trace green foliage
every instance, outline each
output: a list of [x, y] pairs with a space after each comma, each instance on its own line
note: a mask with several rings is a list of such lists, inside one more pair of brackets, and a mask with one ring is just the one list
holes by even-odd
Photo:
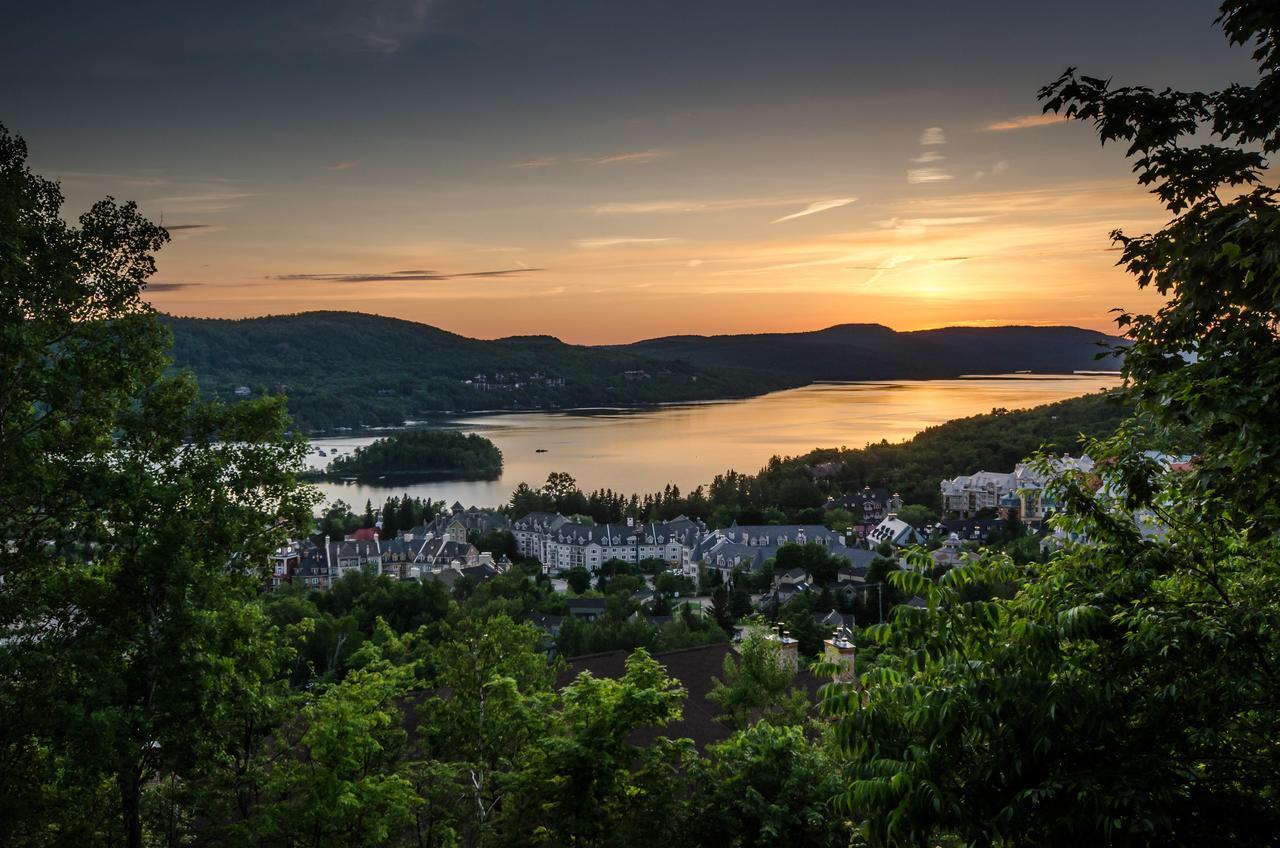
[[[950, 832], [967, 844], [1050, 845], [1275, 844], [1280, 828], [1280, 751], [1274, 743], [1280, 723], [1276, 669], [1280, 651], [1279, 507], [1274, 401], [1280, 351], [1276, 333], [1277, 195], [1260, 182], [1264, 155], [1280, 149], [1280, 111], [1276, 94], [1280, 25], [1273, 4], [1227, 0], [1219, 19], [1233, 43], [1252, 43], [1261, 74], [1258, 84], [1209, 93], [1112, 87], [1109, 81], [1067, 73], [1041, 93], [1047, 109], [1094, 122], [1103, 141], [1126, 140], [1138, 174], [1175, 217], [1161, 232], [1139, 238], [1117, 234], [1125, 267], [1165, 297], [1156, 314], [1119, 317], [1134, 341], [1124, 367], [1141, 415], [1087, 449], [1104, 470], [1103, 486], [1076, 473], [1056, 484], [1063, 509], [1055, 523], [1088, 541], [1065, 547], [1046, 562], [1020, 566], [1006, 554], [989, 552], [932, 580], [922, 551], [889, 579], [902, 594], [926, 598], [927, 608], [897, 607], [890, 622], [870, 630], [883, 650], [857, 687], [831, 687], [824, 707], [841, 718], [838, 735], [855, 777], [843, 798], [873, 844], [920, 844]], [[1198, 454], [1191, 472], [1166, 473], [1142, 451], [1152, 445], [1194, 445]]]
[[[277, 759], [265, 782], [265, 794], [273, 800], [261, 805], [245, 830], [261, 843], [294, 846], [381, 846], [410, 822], [420, 801], [410, 776], [401, 706], [413, 680], [413, 666], [392, 664], [371, 644], [360, 652], [361, 667], [309, 697], [294, 722], [283, 727], [276, 746], [290, 755]], [[395, 650], [404, 651], [408, 646], [390, 637]]]
[[489, 440], [477, 434], [464, 434], [456, 431], [419, 429], [401, 432], [357, 448], [351, 455], [337, 457], [330, 462], [326, 473], [329, 477], [352, 476], [359, 478], [378, 477], [410, 478], [419, 480], [454, 479], [496, 479], [501, 472], [503, 461], [501, 451]]
[[542, 635], [534, 627], [499, 616], [487, 621], [467, 619], [446, 627], [427, 661], [434, 671], [431, 682], [436, 693], [419, 710], [419, 739], [430, 760], [447, 768], [423, 776], [431, 782], [447, 776], [460, 800], [442, 809], [426, 809], [419, 817], [418, 828], [443, 826], [461, 835], [470, 845], [487, 842], [495, 826], [495, 818], [510, 795], [525, 752], [554, 729], [555, 717], [550, 712], [556, 667], [549, 664], [541, 650]]
[[654, 587], [658, 592], [669, 595], [677, 594], [685, 596], [693, 595], [697, 587], [693, 580], [679, 573], [668, 571], [663, 571], [654, 578]]
[[[654, 772], [670, 771], [688, 751], [687, 746], [656, 745], [646, 750], [628, 742], [631, 733], [641, 727], [661, 727], [680, 717], [684, 692], [644, 650], [638, 650], [627, 659], [625, 674], [617, 680], [597, 678], [585, 672], [560, 692], [560, 727], [557, 733], [540, 739], [524, 778], [524, 802], [512, 824], [525, 844], [563, 844], [599, 846], [616, 844], [614, 829], [637, 811], [673, 800], [665, 793], [640, 797], [644, 783], [635, 776], [651, 777]], [[639, 830], [640, 820], [632, 826]]]
[[804, 544], [789, 543], [780, 546], [774, 559], [774, 572], [784, 572], [799, 568], [808, 574], [812, 581], [820, 586], [834, 583], [838, 576], [839, 568], [847, 564], [843, 558], [832, 555], [824, 545], [816, 542], [811, 542]]
[[714, 687], [706, 697], [717, 705], [721, 712], [718, 720], [735, 730], [742, 730], [761, 720], [776, 726], [797, 725], [803, 722], [809, 705], [806, 692], [793, 686], [797, 669], [782, 662], [777, 641], [768, 638], [760, 628], [752, 628], [736, 648], [739, 658], [736, 662], [731, 654], [725, 657], [722, 678], [714, 678]]
[[[621, 350], [568, 345], [549, 337], [515, 337], [490, 341], [471, 339], [413, 322], [351, 312], [312, 312], [238, 320], [164, 317], [163, 322], [173, 334], [175, 363], [194, 371], [206, 396], [230, 399], [242, 384], [257, 394], [288, 395], [289, 412], [298, 426], [308, 431], [361, 426], [398, 426], [407, 420], [445, 411], [504, 408], [529, 409], [636, 405], [747, 396], [800, 384], [797, 379], [735, 368], [706, 367], [636, 355]], [[623, 372], [641, 370], [649, 374], [649, 379], [627, 380]], [[484, 374], [488, 389], [473, 379]]]
[[[261, 689], [254, 677], [273, 665], [259, 617], [245, 609], [260, 590], [266, 556], [309, 517], [310, 496], [296, 485], [304, 445], [286, 437], [284, 406], [268, 399], [230, 407], [201, 403], [190, 375], [164, 376], [166, 336], [139, 295], [167, 233], [141, 217], [134, 205], [100, 200], [71, 227], [62, 218], [58, 187], [28, 172], [23, 143], [0, 128], [0, 511], [0, 575], [0, 701], [7, 713], [0, 739], [0, 842], [39, 842], [49, 832], [64, 840], [141, 845], [156, 784], [178, 787], [207, 777], [210, 762], [235, 755], [226, 734], [238, 699]], [[82, 797], [87, 816], [69, 816], [62, 804]]]
[[726, 642], [729, 636], [714, 619], [687, 612], [683, 608], [668, 621], [656, 626], [640, 615], [630, 615], [635, 605], [624, 602], [591, 623], [575, 617], [565, 618], [556, 641], [558, 653], [570, 657], [615, 650], [633, 650], [642, 648], [652, 653]]
[[575, 566], [567, 573], [566, 578], [568, 586], [574, 593], [580, 595], [586, 592], [590, 588], [591, 580], [591, 576], [585, 567], [579, 566]]
[[919, 528], [936, 521], [939, 516], [936, 511], [920, 504], [904, 504], [898, 511], [897, 515], [899, 519], [915, 527]]
[[1253, 86], [1235, 84], [1216, 92], [1155, 91], [1141, 86], [1113, 87], [1108, 80], [1077, 76], [1073, 68], [1040, 93], [1046, 109], [1093, 123], [1102, 142], [1123, 142], [1138, 177], [1176, 217], [1159, 232], [1140, 236], [1112, 233], [1122, 250], [1120, 262], [1143, 287], [1158, 291], [1162, 307], [1153, 314], [1121, 314], [1118, 321], [1134, 342], [1124, 368], [1137, 400], [1166, 428], [1187, 428], [1202, 451], [1193, 476], [1206, 496], [1228, 488], [1243, 520], [1258, 521], [1261, 534], [1280, 523], [1280, 505], [1274, 498], [1270, 481], [1280, 475], [1279, 424], [1274, 413], [1280, 378], [1280, 355], [1275, 326], [1280, 314], [1280, 256], [1276, 250], [1276, 233], [1280, 225], [1280, 191], [1265, 182], [1266, 155], [1280, 151], [1280, 23], [1271, 4], [1233, 0], [1222, 4], [1219, 21], [1232, 44], [1251, 45], [1260, 76]]
[[709, 757], [699, 763], [693, 780], [705, 789], [693, 798], [687, 844], [713, 846], [830, 846], [849, 846], [852, 828], [829, 802], [842, 788], [839, 762], [822, 747], [808, 742], [801, 727], [779, 727], [767, 720], [759, 722], [722, 743], [710, 747]]

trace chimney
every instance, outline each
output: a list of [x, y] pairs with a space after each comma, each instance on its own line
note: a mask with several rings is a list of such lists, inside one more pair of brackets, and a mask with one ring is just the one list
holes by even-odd
[[856, 669], [856, 658], [857, 648], [849, 639], [847, 630], [842, 627], [837, 630], [831, 639], [824, 640], [824, 662], [838, 666], [840, 670], [832, 677], [835, 682], [846, 683], [854, 682], [857, 678]]
[[775, 632], [768, 637], [778, 645], [779, 665], [794, 672], [799, 669], [799, 661], [798, 640], [790, 637], [786, 631], [779, 626]]

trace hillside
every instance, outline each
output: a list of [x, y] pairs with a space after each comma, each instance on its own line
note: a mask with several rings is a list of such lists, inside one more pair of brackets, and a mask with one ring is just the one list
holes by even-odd
[[548, 336], [524, 336], [488, 341], [472, 339], [418, 323], [358, 313], [316, 312], [240, 320], [162, 317], [174, 338], [172, 354], [177, 367], [191, 367], [206, 395], [232, 400], [241, 386], [252, 394], [287, 393], [291, 412], [301, 429], [394, 425], [435, 412], [460, 410], [564, 408], [578, 406], [624, 406], [748, 396], [804, 383], [800, 378], [715, 366], [660, 361], [627, 351], [570, 345]]
[[957, 327], [901, 333], [877, 324], [844, 324], [813, 332], [702, 336], [675, 336], [646, 340], [615, 348], [623, 351], [706, 366], [730, 365], [771, 371], [804, 380], [935, 379], [978, 373], [1004, 373], [1023, 370], [1044, 373], [1068, 373], [1079, 370], [1117, 370], [1118, 362], [1114, 357], [1102, 362], [1094, 358], [1104, 345], [1116, 345], [1118, 340], [1103, 333], [1071, 327]]
[[823, 449], [783, 461], [782, 466], [812, 474], [815, 468], [823, 468], [826, 481], [843, 491], [851, 491], [868, 483], [901, 493], [906, 502], [937, 507], [939, 483], [942, 479], [983, 470], [1011, 471], [1015, 465], [1043, 446], [1057, 453], [1080, 454], [1080, 435], [1097, 438], [1111, 435], [1134, 410], [1121, 392], [1110, 391], [1092, 394], [1027, 409], [1003, 410], [953, 420], [926, 429], [902, 443], [883, 442], [856, 449]]

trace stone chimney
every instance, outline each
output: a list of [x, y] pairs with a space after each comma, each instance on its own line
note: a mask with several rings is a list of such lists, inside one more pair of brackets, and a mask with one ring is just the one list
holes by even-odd
[[799, 668], [799, 661], [798, 640], [790, 637], [786, 631], [780, 628], [768, 637], [778, 645], [779, 664], [783, 667], [796, 672]]
[[839, 666], [840, 670], [832, 677], [835, 682], [846, 683], [854, 682], [857, 678], [856, 669], [856, 656], [857, 648], [849, 639], [847, 633], [842, 628], [837, 630], [833, 637], [824, 641], [824, 662]]

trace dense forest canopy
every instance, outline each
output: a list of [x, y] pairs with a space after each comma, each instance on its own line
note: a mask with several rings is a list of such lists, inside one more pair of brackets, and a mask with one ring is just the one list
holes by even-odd
[[175, 365], [192, 369], [206, 395], [230, 401], [239, 389], [258, 394], [284, 394], [297, 425], [308, 432], [339, 427], [392, 426], [443, 411], [627, 406], [752, 396], [817, 380], [922, 379], [1029, 370], [1057, 373], [1119, 367], [1116, 359], [1096, 360], [1118, 341], [1098, 332], [1066, 327], [949, 328], [915, 333], [896, 333], [888, 328], [850, 325], [809, 333], [658, 339], [626, 346], [592, 347], [566, 344], [548, 336], [522, 336], [489, 341], [467, 338], [423, 324], [352, 312], [312, 312], [241, 320], [161, 317], [172, 333]]
[[1020, 371], [1067, 373], [1084, 370], [1117, 370], [1122, 360], [1109, 352], [1124, 346], [1121, 339], [1095, 331], [1071, 327], [1016, 326], [1000, 327], [952, 327], [903, 333], [876, 324], [846, 324], [811, 332], [668, 337], [637, 342], [617, 349], [661, 358], [678, 359], [705, 366], [747, 367], [812, 380], [930, 379]]
[[477, 434], [463, 434], [453, 430], [410, 430], [375, 440], [368, 445], [359, 447], [350, 455], [337, 457], [330, 462], [326, 472], [328, 476], [380, 477], [395, 477], [403, 479], [496, 479], [501, 472], [503, 460], [501, 451], [488, 439]]
[[301, 314], [237, 320], [161, 317], [173, 336], [174, 365], [191, 368], [206, 396], [233, 401], [239, 388], [253, 395], [285, 395], [296, 425], [309, 432], [341, 427], [398, 426], [405, 421], [447, 411], [627, 406], [748, 396], [801, 384], [798, 379], [753, 371], [655, 359], [621, 351], [566, 344], [548, 336], [524, 336], [489, 341], [468, 338], [414, 322], [352, 312], [310, 312]]

